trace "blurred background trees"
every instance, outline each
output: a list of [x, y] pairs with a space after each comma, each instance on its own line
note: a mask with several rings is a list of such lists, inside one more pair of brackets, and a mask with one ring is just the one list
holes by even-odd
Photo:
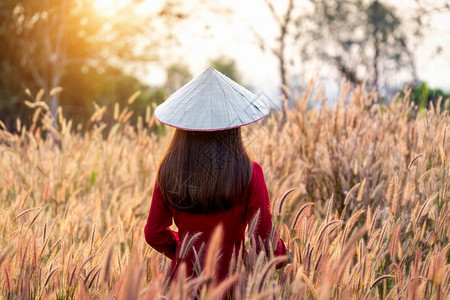
[[[434, 15], [450, 12], [449, 0], [415, 0], [415, 9], [402, 10], [402, 6], [390, 0], [266, 0], [258, 4], [265, 9], [275, 28], [274, 36], [256, 29], [242, 21], [231, 6], [219, 1], [199, 0], [188, 2], [180, 0], [161, 0], [157, 5], [147, 0], [1, 0], [0, 8], [0, 119], [12, 130], [17, 117], [26, 120], [29, 113], [23, 101], [30, 98], [24, 91], [28, 88], [34, 96], [42, 89], [53, 114], [58, 106], [62, 106], [65, 115], [83, 122], [92, 113], [94, 100], [98, 105], [124, 104], [130, 95], [139, 89], [140, 95], [133, 107], [138, 113], [154, 102], [159, 104], [170, 94], [193, 77], [192, 64], [185, 54], [190, 50], [180, 41], [186, 38], [184, 28], [195, 28], [189, 37], [202, 42], [207, 49], [212, 36], [221, 35], [212, 30], [221, 17], [229, 28], [236, 23], [239, 30], [253, 32], [254, 43], [274, 58], [277, 64], [278, 81], [272, 85], [289, 85], [288, 78], [299, 76], [298, 70], [315, 61], [319, 67], [334, 70], [342, 77], [356, 85], [366, 80], [368, 88], [377, 90], [380, 95], [386, 94], [390, 82], [398, 90], [407, 82], [418, 89], [427, 90], [419, 81], [416, 50], [426, 37], [435, 33], [431, 23]], [[243, 70], [234, 56], [225, 51], [205, 58], [205, 62], [241, 84], [249, 84], [242, 78]], [[165, 80], [154, 84], [145, 79], [149, 65], [160, 65], [164, 70]], [[444, 43], [436, 46], [436, 56], [450, 58]], [[63, 88], [61, 93], [48, 94], [57, 85]], [[249, 13], [258, 14], [255, 3]], [[283, 94], [287, 99], [286, 89], [280, 89], [278, 95]], [[426, 98], [446, 93], [428, 93]], [[112, 6], [116, 12], [109, 12]]]
[[224, 56], [220, 56], [215, 58], [210, 61], [210, 65], [217, 70], [231, 79], [237, 82], [242, 84], [242, 81], [240, 73], [236, 61], [232, 58]]
[[[126, 2], [120, 7], [121, 13], [111, 18], [104, 18], [93, 6], [95, 2], [88, 0], [35, 1], [31, 0], [5, 0], [0, 3], [0, 64], [2, 72], [0, 79], [0, 114], [4, 123], [11, 124], [17, 116], [25, 116], [28, 110], [24, 106], [25, 88], [35, 93], [42, 89], [47, 95], [53, 87], [63, 86], [63, 92], [48, 96], [51, 111], [53, 115], [60, 104], [69, 116], [85, 118], [91, 111], [93, 101], [102, 104], [125, 102], [135, 90], [149, 90], [148, 86], [144, 84], [133, 74], [140, 65], [157, 61], [159, 45], [171, 33], [167, 29], [155, 35], [158, 28], [154, 21], [158, 15], [164, 15], [163, 19], [167, 22], [185, 17], [174, 12], [175, 2], [168, 3], [159, 10], [139, 15], [136, 11], [143, 1], [137, 0]], [[166, 96], [157, 91], [153, 96], [151, 92], [141, 93], [141, 100], [145, 102], [152, 100], [162, 101]]]
[[382, 75], [402, 70], [408, 72], [414, 81], [415, 75], [414, 61], [409, 48], [407, 36], [401, 26], [401, 21], [395, 8], [379, 1], [341, 0], [320, 0], [313, 2], [313, 13], [306, 18], [299, 20], [300, 25], [306, 20], [309, 24], [309, 34], [311, 42], [304, 49], [304, 56], [309, 57], [319, 56], [318, 58], [333, 65], [345, 79], [355, 84], [359, 84], [365, 80], [370, 81], [379, 93], [379, 82]]
[[[268, 41], [261, 32], [254, 32], [261, 49], [272, 53], [278, 61], [279, 73], [279, 81], [283, 86], [288, 84], [287, 77], [295, 76], [295, 70], [312, 60], [337, 71], [341, 77], [355, 85], [366, 81], [369, 88], [374, 88], [380, 96], [386, 93], [390, 82], [397, 81], [401, 77], [410, 84], [419, 85], [415, 56], [418, 45], [425, 42], [425, 37], [435, 30], [430, 21], [434, 14], [450, 13], [450, 1], [434, 1], [416, 0], [417, 9], [406, 11], [400, 5], [394, 6], [395, 1], [367, 0], [309, 0], [303, 1], [285, 0], [281, 6], [274, 0], [264, 0], [279, 31], [274, 41]], [[441, 54], [446, 42], [443, 40], [436, 50], [436, 54]], [[282, 88], [281, 93], [287, 96]]]
[[430, 108], [431, 104], [436, 108], [444, 109], [444, 102], [446, 99], [450, 99], [450, 93], [447, 93], [440, 89], [430, 89], [426, 83], [422, 81], [422, 83], [415, 85], [411, 86], [412, 96], [412, 100], [419, 109]]
[[193, 77], [187, 65], [183, 63], [177, 63], [170, 65], [167, 69], [167, 78], [165, 83], [165, 87], [170, 94], [174, 92], [180, 87], [190, 81]]

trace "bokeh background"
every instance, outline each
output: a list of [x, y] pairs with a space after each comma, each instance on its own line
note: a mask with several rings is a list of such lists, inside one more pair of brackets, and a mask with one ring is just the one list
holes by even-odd
[[[32, 112], [25, 104], [26, 100], [34, 99], [37, 95], [48, 103], [53, 115], [60, 105], [64, 115], [80, 124], [86, 123], [94, 111], [95, 105], [108, 107], [111, 115], [115, 104], [123, 105], [134, 92], [140, 93], [132, 106], [135, 112], [135, 117], [163, 101], [175, 90], [208, 67], [212, 66], [257, 93], [265, 92], [276, 106], [280, 99], [294, 100], [280, 86], [302, 89], [312, 77], [324, 91], [329, 104], [335, 103], [342, 81], [349, 81], [353, 86], [364, 82], [366, 89], [376, 90], [380, 101], [385, 101], [406, 88], [411, 88], [418, 105], [426, 106], [440, 96], [448, 97], [450, 90], [450, 0], [231, 0], [41, 0], [0, 0], [0, 118], [9, 130], [15, 131], [18, 117], [26, 124], [32, 117]], [[54, 87], [62, 87], [62, 92], [51, 92]]]
[[[360, 299], [362, 294], [365, 299], [447, 299], [450, 294], [450, 192], [450, 140], [450, 46], [450, 0], [184, 0], [0, 0], [0, 294], [6, 299], [183, 299], [199, 290], [203, 299], [214, 299], [234, 283], [235, 299]], [[290, 260], [279, 272], [272, 267], [278, 263], [271, 253], [257, 255], [252, 233], [254, 226], [248, 226], [246, 242], [248, 252], [245, 260], [230, 262], [230, 278], [216, 286], [213, 272], [220, 239], [215, 237], [203, 251], [207, 254], [203, 273], [189, 281], [180, 271], [175, 282], [168, 287], [169, 260], [146, 244], [142, 229], [146, 224], [160, 159], [169, 144], [174, 129], [157, 122], [152, 110], [185, 82], [200, 73], [210, 65], [257, 93], [266, 93], [275, 111], [262, 121], [242, 128], [243, 140], [250, 156], [261, 165], [271, 201], [273, 223], [289, 248]], [[191, 239], [180, 249], [190, 249]]]

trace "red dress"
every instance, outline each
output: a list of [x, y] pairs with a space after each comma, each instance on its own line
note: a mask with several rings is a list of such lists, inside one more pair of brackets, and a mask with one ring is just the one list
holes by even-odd
[[[165, 203], [160, 189], [156, 182], [149, 215], [144, 231], [146, 240], [149, 245], [172, 260], [171, 269], [171, 277], [173, 277], [180, 263], [179, 254], [181, 243], [188, 233], [190, 238], [194, 233], [201, 232], [200, 236], [192, 246], [198, 251], [203, 243], [207, 246], [211, 235], [218, 224], [222, 224], [224, 229], [223, 240], [221, 247], [221, 257], [217, 267], [219, 280], [226, 278], [233, 252], [239, 250], [245, 238], [245, 228], [259, 209], [260, 211], [259, 221], [255, 229], [256, 241], [260, 238], [268, 246], [272, 225], [269, 198], [261, 166], [253, 161], [252, 178], [241, 197], [231, 209], [217, 213], [199, 214], [194, 214], [178, 210]], [[188, 276], [195, 275], [193, 262], [195, 257], [194, 251], [190, 250], [185, 259]], [[275, 255], [283, 255], [287, 252], [283, 241], [279, 238], [275, 251]], [[172, 218], [178, 228], [178, 233], [168, 228], [172, 224]]]

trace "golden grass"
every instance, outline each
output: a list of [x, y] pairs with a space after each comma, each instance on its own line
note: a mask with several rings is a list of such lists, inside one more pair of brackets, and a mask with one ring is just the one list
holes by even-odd
[[[137, 124], [130, 124], [131, 111], [125, 106], [120, 112], [118, 104], [111, 112], [97, 106], [85, 133], [73, 129], [71, 121], [64, 118], [60, 109], [56, 121], [50, 117], [41, 91], [28, 104], [35, 112], [32, 125], [27, 128], [18, 121], [19, 133], [15, 135], [0, 129], [0, 250], [0, 296], [6, 299], [54, 298], [63, 299], [133, 298], [152, 299], [164, 294], [168, 298], [185, 299], [194, 293], [204, 299], [216, 299], [234, 285], [235, 299], [261, 299], [269, 297], [288, 299], [344, 299], [365, 297], [369, 299], [445, 299], [450, 293], [450, 216], [448, 187], [450, 170], [449, 113], [433, 109], [417, 112], [405, 101], [392, 101], [391, 105], [371, 104], [377, 95], [345, 86], [336, 107], [332, 109], [323, 100], [320, 109], [306, 110], [314, 88], [312, 82], [303, 94], [297, 93], [297, 106], [287, 112], [286, 123], [282, 126], [273, 115], [263, 122], [243, 128], [246, 145], [253, 158], [262, 165], [273, 204], [274, 222], [278, 224], [280, 234], [286, 242], [290, 253], [287, 264], [278, 272], [274, 267], [282, 259], [274, 258], [270, 248], [268, 256], [256, 254], [254, 244], [260, 242], [249, 238], [249, 268], [240, 260], [232, 261], [229, 280], [221, 283], [213, 281], [217, 243], [204, 250], [209, 261], [197, 279], [187, 280], [182, 271], [169, 287], [166, 280], [170, 262], [145, 244], [143, 230], [150, 204], [158, 161], [166, 148], [172, 131], [158, 123], [148, 110], [144, 119], [138, 118]], [[106, 112], [113, 113], [115, 122], [110, 128], [101, 122]], [[153, 134], [155, 127], [166, 135]], [[132, 103], [139, 94], [134, 94], [127, 103]], [[220, 230], [215, 235], [218, 243], [222, 234]], [[320, 102], [321, 93], [314, 95]]]

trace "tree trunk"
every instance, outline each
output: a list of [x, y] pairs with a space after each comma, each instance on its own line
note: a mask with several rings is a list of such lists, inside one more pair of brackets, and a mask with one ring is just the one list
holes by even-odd
[[[52, 65], [52, 80], [50, 88], [51, 89], [59, 87], [61, 81], [63, 69], [66, 63], [66, 53], [67, 49], [65, 41], [66, 25], [65, 15], [67, 10], [68, 6], [67, 0], [61, 2], [59, 14], [60, 25], [59, 26], [53, 54], [55, 58], [51, 61]], [[56, 117], [56, 113], [59, 106], [59, 93], [55, 93], [57, 94], [52, 95], [49, 103], [51, 115], [54, 121], [54, 125], [56, 129], [58, 127]]]
[[[294, 0], [290, 0], [286, 11], [280, 27], [280, 37], [279, 39], [280, 43], [278, 53], [279, 67], [281, 83], [282, 84], [281, 91], [281, 96], [282, 100], [286, 100], [288, 107], [289, 105], [289, 96], [286, 90], [287, 86], [287, 77], [285, 55], [286, 40], [288, 33], [288, 27], [291, 21], [292, 14], [294, 7]], [[281, 128], [283, 127], [286, 121], [286, 109], [283, 101], [281, 109], [282, 116], [281, 123]]]
[[[59, 93], [54, 93], [56, 94], [52, 95], [49, 101], [49, 104], [51, 115], [54, 120], [54, 125], [57, 126], [56, 117], [56, 113], [59, 106]], [[60, 83], [60, 74], [56, 74], [58, 75], [54, 76], [58, 78], [55, 78], [52, 84], [52, 88], [58, 87]]]
[[285, 45], [284, 34], [283, 37], [280, 43], [279, 55], [278, 56], [279, 64], [279, 68], [281, 83], [280, 92], [281, 90], [281, 101], [282, 99], [281, 108], [281, 112], [282, 116], [281, 121], [281, 126], [283, 126], [286, 121], [286, 112], [285, 101], [287, 102], [287, 106], [289, 106], [289, 96], [286, 91], [287, 86], [285, 61], [284, 52]]
[[373, 83], [378, 96], [380, 94], [378, 82], [379, 80], [379, 73], [378, 75], [379, 69], [378, 63], [379, 57], [379, 49], [378, 40], [376, 40], [375, 43], [375, 52], [373, 64], [374, 72], [374, 83]]
[[380, 5], [377, 0], [375, 0], [373, 4], [375, 8], [374, 19], [372, 20], [374, 27], [373, 38], [374, 36], [374, 42], [375, 52], [373, 62], [374, 81], [373, 84], [375, 89], [377, 93], [377, 98], [379, 97], [380, 93], [378, 81], [379, 81], [379, 62], [380, 50], [379, 48], [380, 44], [378, 34], [380, 30], [379, 27], [379, 15]]

